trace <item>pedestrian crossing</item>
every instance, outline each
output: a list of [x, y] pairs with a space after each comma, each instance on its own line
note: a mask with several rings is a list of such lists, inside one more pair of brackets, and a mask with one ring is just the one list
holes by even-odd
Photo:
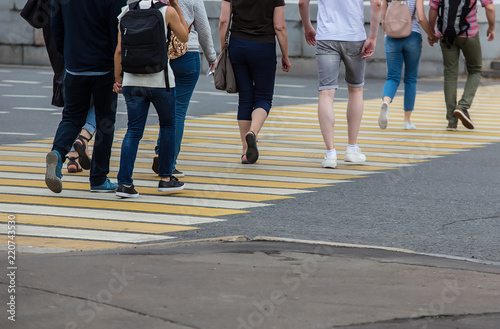
[[[419, 93], [412, 119], [418, 130], [403, 130], [402, 97], [397, 97], [391, 105], [388, 128], [382, 131], [378, 126], [380, 99], [366, 100], [362, 126], [357, 142], [367, 157], [366, 164], [349, 164], [342, 161], [347, 142], [346, 101], [335, 102], [336, 124], [335, 140], [339, 161], [337, 169], [325, 169], [320, 166], [325, 150], [317, 119], [317, 103], [274, 107], [259, 137], [260, 160], [254, 165], [242, 165], [240, 161], [241, 147], [235, 112], [193, 117], [187, 119], [178, 169], [185, 172], [186, 189], [176, 194], [163, 195], [156, 190], [158, 178], [151, 169], [158, 128], [153, 126], [147, 126], [139, 151], [134, 172], [134, 183], [141, 197], [135, 199], [119, 199], [114, 194], [89, 192], [88, 172], [69, 174], [63, 168], [63, 192], [56, 195], [47, 189], [44, 182], [45, 156], [51, 147], [52, 138], [17, 144], [0, 145], [0, 223], [6, 223], [14, 217], [16, 222], [16, 244], [28, 250], [57, 251], [113, 248], [175, 240], [177, 232], [209, 229], [211, 225], [225, 222], [231, 216], [247, 213], [257, 208], [270, 207], [279, 200], [299, 198], [306, 193], [314, 193], [318, 187], [332, 187], [385, 172], [411, 166], [500, 141], [500, 114], [497, 110], [500, 100], [500, 85], [479, 87], [471, 113], [476, 129], [472, 131], [459, 127], [459, 131], [445, 131], [446, 123], [442, 91]], [[125, 130], [116, 130], [109, 177], [115, 180], [118, 169], [121, 143]], [[0, 224], [0, 243], [3, 247], [7, 244], [7, 225]]]

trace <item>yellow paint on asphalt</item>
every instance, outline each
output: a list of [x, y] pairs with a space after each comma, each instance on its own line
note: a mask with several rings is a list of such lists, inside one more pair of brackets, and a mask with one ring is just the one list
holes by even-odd
[[118, 209], [122, 211], [132, 211], [150, 213], [179, 214], [197, 216], [206, 216], [213, 217], [246, 213], [249, 211], [216, 208], [161, 204], [134, 202], [128, 202], [125, 200], [119, 200], [115, 201], [105, 200], [81, 199], [77, 198], [36, 196], [0, 194], [0, 202], [20, 204], [31, 204], [46, 205], [68, 207], [74, 207], [94, 209]]
[[[15, 238], [16, 245], [21, 246], [25, 246], [49, 248], [54, 248], [68, 250], [80, 250], [109, 249], [131, 246], [134, 244], [124, 243], [119, 243], [105, 242], [85, 240], [79, 240], [55, 238], [45, 238], [25, 236], [21, 236], [17, 235]], [[0, 244], [7, 245], [7, 241], [8, 237], [5, 235], [0, 235]]]
[[[49, 226], [54, 226], [72, 228], [77, 228], [101, 230], [118, 231], [127, 232], [160, 234], [174, 232], [199, 229], [198, 227], [180, 225], [160, 224], [145, 223], [141, 222], [121, 221], [94, 219], [74, 217], [65, 217], [41, 215], [23, 214], [16, 214], [15, 219], [16, 225], [22, 224], [26, 225]], [[10, 214], [4, 213], [0, 213], [0, 223], [6, 223]], [[144, 217], [148, 217], [146, 213]]]

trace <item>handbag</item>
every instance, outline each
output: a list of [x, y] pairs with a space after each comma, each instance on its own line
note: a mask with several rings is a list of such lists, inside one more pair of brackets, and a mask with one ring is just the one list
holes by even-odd
[[20, 13], [20, 14], [32, 27], [37, 28], [42, 28], [49, 24], [50, 20], [51, 4], [51, 0], [28, 0], [23, 8]]
[[214, 69], [214, 84], [216, 89], [220, 90], [224, 90], [229, 93], [237, 93], [238, 91], [233, 69], [230, 59], [228, 48], [229, 44], [229, 29], [231, 24], [232, 18], [232, 2], [231, 4], [231, 17], [226, 33], [225, 40], [225, 44], [223, 49], [218, 58], [217, 63]]
[[[168, 52], [168, 56], [170, 60], [175, 59], [180, 57], [185, 54], [188, 50], [188, 48], [187, 43], [183, 42], [182, 42], [178, 39], [174, 33], [171, 33], [171, 39], [169, 45]], [[189, 33], [193, 24], [193, 23], [189, 26], [188, 33]]]

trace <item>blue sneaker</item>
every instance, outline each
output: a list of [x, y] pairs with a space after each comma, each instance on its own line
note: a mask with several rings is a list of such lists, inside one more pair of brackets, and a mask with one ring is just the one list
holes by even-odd
[[61, 193], [62, 189], [62, 166], [63, 164], [61, 155], [56, 151], [50, 151], [46, 156], [46, 169], [45, 182], [47, 186], [52, 192], [57, 193]]
[[118, 184], [116, 183], [111, 183], [109, 179], [108, 177], [105, 182], [102, 184], [98, 186], [91, 186], [90, 192], [102, 192], [104, 193], [109, 192], [113, 192], [118, 188]]

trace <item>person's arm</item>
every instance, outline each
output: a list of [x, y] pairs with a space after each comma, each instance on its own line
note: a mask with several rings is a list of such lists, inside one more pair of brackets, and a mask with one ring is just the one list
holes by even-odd
[[182, 11], [179, 5], [177, 0], [170, 0], [170, 5], [174, 10], [170, 10], [169, 11], [167, 7], [166, 16], [166, 23], [170, 28], [174, 34], [175, 34], [179, 41], [183, 42], [187, 42], [189, 39], [189, 30], [186, 22], [183, 16]]
[[113, 91], [116, 93], [121, 93], [122, 91], [122, 83], [123, 79], [121, 75], [122, 71], [121, 60], [121, 33], [118, 33], [117, 41], [117, 45], [115, 50], [114, 59], [114, 70], [115, 82], [113, 86]]
[[492, 2], [484, 7], [486, 11], [486, 15], [488, 23], [488, 27], [487, 32], [488, 41], [493, 41], [495, 37], [495, 6]]
[[231, 14], [231, 3], [226, 1], [222, 1], [221, 8], [221, 12], [219, 20], [219, 24], [218, 29], [219, 33], [219, 37], [221, 52], [224, 48], [225, 44], [225, 39], [227, 31], [229, 27], [229, 22], [231, 18], [230, 16]]
[[385, 32], [385, 19], [388, 6], [388, 0], [384, 0], [382, 1], [381, 16], [381, 22], [383, 31]]
[[370, 17], [370, 32], [368, 37], [362, 49], [362, 55], [361, 59], [367, 58], [373, 55], [376, 47], [376, 41], [378, 33], [380, 21], [381, 11], [381, 0], [370, 0], [371, 4]]
[[305, 41], [306, 39], [307, 44], [314, 46], [316, 45], [316, 32], [312, 25], [310, 18], [310, 0], [299, 0], [299, 4], [298, 5], [301, 18], [304, 29]]
[[[435, 35], [437, 41], [439, 38], [437, 37], [436, 30], [436, 24], [438, 16], [438, 12], [436, 8], [433, 8], [432, 3], [430, 4], [429, 13], [429, 25], [431, 29]], [[434, 42], [428, 36], [428, 41], [431, 46], [432, 46]]]
[[286, 24], [284, 14], [284, 6], [274, 7], [273, 20], [274, 30], [276, 34], [281, 51], [282, 55], [282, 69], [284, 72], [288, 72], [291, 66], [289, 58], [288, 47], [287, 31]]
[[118, 24], [118, 20], [117, 18], [121, 11], [122, 11], [122, 7], [127, 6], [127, 0], [121, 0], [117, 1], [112, 1], [109, 9], [108, 18], [108, 29], [110, 36], [112, 44], [112, 49], [113, 49], [117, 48], [115, 43], [117, 40], [118, 36], [118, 32], [119, 32], [117, 28]]
[[214, 47], [213, 40], [207, 14], [203, 0], [199, 0], [195, 1], [194, 16], [193, 26], [198, 34], [198, 40], [203, 51], [205, 57], [210, 65], [214, 64], [217, 59], [217, 55]]
[[426, 17], [425, 12], [423, 0], [417, 0], [416, 3], [416, 8], [418, 19], [420, 25], [424, 30], [428, 36], [428, 40], [430, 45], [433, 46], [433, 45], [438, 39], [435, 34], [433, 29], [432, 29], [430, 24]]
[[51, 5], [51, 31], [57, 51], [64, 56], [64, 34], [65, 32], [61, 9], [61, 5], [59, 0], [52, 0]]

